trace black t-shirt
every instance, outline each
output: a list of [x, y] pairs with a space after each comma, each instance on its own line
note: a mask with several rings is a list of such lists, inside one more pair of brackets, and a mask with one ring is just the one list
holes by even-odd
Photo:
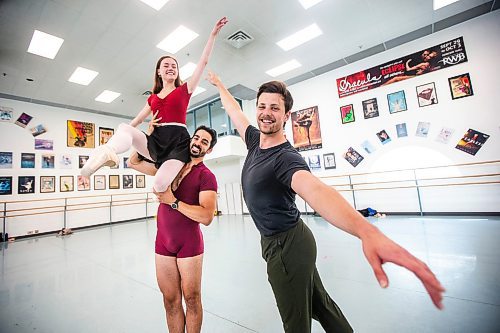
[[295, 226], [298, 221], [300, 213], [295, 204], [295, 193], [291, 187], [292, 176], [296, 171], [309, 169], [303, 158], [291, 145], [288, 141], [277, 146], [266, 149], [259, 148], [260, 138], [260, 131], [252, 126], [248, 126], [245, 135], [245, 140], [248, 152], [242, 171], [242, 179], [243, 195], [251, 216], [258, 229], [263, 236], [270, 236], [287, 230]]

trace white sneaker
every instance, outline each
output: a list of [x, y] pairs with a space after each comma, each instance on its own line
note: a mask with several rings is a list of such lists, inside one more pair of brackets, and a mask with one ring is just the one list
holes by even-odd
[[85, 164], [80, 172], [82, 176], [90, 177], [93, 174], [99, 169], [104, 166], [114, 167], [119, 165], [119, 160], [117, 155], [114, 150], [107, 145], [102, 145], [95, 149]]

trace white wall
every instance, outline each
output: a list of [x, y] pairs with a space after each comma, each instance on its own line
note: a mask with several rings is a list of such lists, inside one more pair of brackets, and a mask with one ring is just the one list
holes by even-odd
[[[110, 187], [108, 175], [120, 175], [120, 186], [123, 187], [122, 175], [134, 175], [134, 189], [100, 190], [94, 190], [93, 175], [91, 179], [91, 191], [77, 191], [78, 161], [78, 155], [89, 155], [93, 149], [85, 148], [71, 148], [66, 146], [66, 120], [73, 120], [95, 123], [96, 138], [97, 142], [99, 127], [117, 128], [120, 123], [129, 121], [124, 119], [25, 102], [0, 98], [0, 106], [13, 108], [13, 122], [24, 112], [34, 117], [25, 129], [13, 123], [0, 122], [0, 152], [13, 152], [13, 162], [12, 169], [0, 169], [0, 176], [13, 176], [12, 195], [4, 195], [0, 197], [0, 203], [19, 201], [24, 202], [7, 204], [8, 210], [55, 206], [52, 211], [61, 210], [65, 203], [64, 199], [56, 200], [51, 199], [68, 198], [67, 205], [86, 204], [82, 206], [75, 206], [70, 209], [107, 206], [102, 208], [80, 210], [67, 213], [66, 227], [79, 227], [110, 222], [109, 215], [109, 205], [105, 203], [97, 204], [95, 202], [109, 202], [113, 194], [113, 201], [138, 199], [143, 202], [132, 205], [117, 206], [112, 208], [112, 222], [137, 218], [146, 216], [145, 211], [145, 198], [153, 183], [151, 176], [146, 176], [146, 188], [136, 188], [135, 175], [139, 173], [132, 169], [124, 169], [123, 158], [130, 156], [129, 152], [120, 155], [120, 169], [103, 168], [95, 174], [106, 175], [106, 187]], [[41, 233], [61, 229], [64, 225], [64, 215], [61, 211], [57, 213], [14, 217], [6, 219], [6, 231], [11, 236], [24, 235], [31, 231], [37, 230]], [[54, 140], [54, 147], [52, 151], [34, 149], [34, 138], [29, 129], [41, 123], [47, 128], [47, 132], [35, 138]], [[18, 176], [35, 176], [35, 194], [18, 194]], [[56, 191], [52, 193], [40, 193], [40, 176], [56, 176]], [[59, 192], [59, 186], [60, 176], [74, 176], [74, 192]], [[21, 168], [21, 153], [36, 153], [35, 168]], [[55, 169], [41, 169], [41, 158], [42, 154], [55, 154]], [[62, 154], [73, 156], [72, 169], [62, 169], [59, 165], [59, 160]], [[28, 213], [38, 213], [50, 211], [52, 209], [44, 209], [10, 213], [17, 215]], [[154, 215], [156, 211], [156, 204], [150, 204], [148, 215]], [[138, 195], [120, 195], [138, 193]]]
[[[293, 111], [318, 105], [320, 118], [323, 148], [304, 152], [302, 156], [319, 155], [323, 164], [322, 154], [334, 152], [338, 169], [315, 172], [316, 176], [323, 177], [380, 171], [496, 160], [500, 160], [499, 145], [500, 115], [495, 97], [500, 87], [498, 82], [500, 45], [497, 38], [500, 34], [500, 12], [496, 11], [332, 71], [288, 87], [294, 98]], [[468, 59], [466, 63], [340, 99], [337, 94], [336, 79], [367, 69], [455, 38], [463, 36]], [[422, 207], [425, 212], [500, 212], [500, 185], [474, 186], [427, 188], [421, 190]], [[356, 206], [360, 209], [369, 206], [383, 211], [404, 212], [419, 212], [418, 195], [415, 188], [396, 190], [366, 191], [356, 192]], [[458, 141], [469, 128], [488, 134], [490, 138], [474, 157], [454, 148]], [[447, 78], [469, 72], [475, 96], [452, 100]], [[430, 82], [435, 82], [438, 100], [438, 105], [418, 107], [415, 87]], [[389, 115], [386, 94], [404, 89], [408, 106], [407, 111]], [[380, 116], [372, 119], [363, 119], [362, 101], [377, 97]], [[352, 145], [365, 159], [354, 169], [342, 156]], [[342, 125], [339, 107], [353, 103], [356, 122]], [[447, 145], [434, 141], [442, 127], [452, 127], [455, 131]], [[430, 131], [427, 138], [414, 136], [417, 126], [420, 121], [431, 122]], [[396, 134], [395, 125], [403, 122], [407, 123], [408, 137], [399, 139]], [[245, 104], [245, 112], [255, 124], [255, 100]], [[385, 129], [393, 141], [383, 146], [375, 134]], [[443, 176], [460, 176], [469, 173], [465, 167], [442, 172]], [[366, 153], [359, 144], [368, 139], [377, 150], [371, 154]], [[499, 165], [492, 167], [476, 168], [475, 173], [500, 173]], [[376, 174], [369, 180], [374, 181], [393, 176]], [[293, 135], [289, 124], [286, 128], [287, 137], [293, 144]], [[350, 202], [355, 203], [351, 192], [341, 192]], [[354, 183], [364, 181], [364, 176], [352, 177]], [[307, 210], [299, 198], [297, 204], [303, 212]], [[337, 180], [323, 178], [326, 183], [334, 185]], [[409, 186], [415, 182], [401, 182], [396, 185]], [[488, 177], [481, 180], [500, 180], [500, 177]], [[345, 184], [350, 181], [346, 178], [338, 184]], [[336, 186], [342, 191], [349, 187]], [[429, 173], [437, 171], [430, 168]], [[461, 181], [452, 179], [451, 183]]]

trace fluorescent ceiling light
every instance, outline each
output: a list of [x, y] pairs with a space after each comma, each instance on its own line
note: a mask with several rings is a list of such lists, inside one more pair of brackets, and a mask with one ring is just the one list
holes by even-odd
[[436, 10], [451, 4], [460, 0], [433, 0], [433, 9]]
[[313, 39], [322, 34], [322, 32], [316, 24], [313, 24], [295, 33], [290, 36], [283, 39], [276, 44], [286, 51], [287, 51], [296, 47], [308, 41]]
[[299, 0], [299, 1], [305, 9], [307, 9], [313, 6], [322, 1], [323, 0]]
[[68, 80], [68, 81], [79, 84], [84, 85], [88, 85], [99, 73], [95, 71], [91, 70], [81, 67], [77, 67], [77, 69], [76, 69]]
[[192, 96], [193, 97], [206, 91], [206, 89], [202, 87], [198, 86], [193, 93]]
[[170, 0], [139, 0], [142, 2], [148, 5], [158, 11]]
[[302, 66], [299, 62], [295, 60], [291, 60], [281, 65], [266, 71], [266, 74], [271, 75], [269, 76], [275, 77], [292, 70]]
[[179, 71], [181, 80], [185, 81], [187, 79], [192, 76], [193, 73], [196, 68], [196, 64], [192, 63], [193, 62], [189, 62], [182, 67], [181, 67]]
[[34, 54], [51, 59], [54, 59], [64, 41], [64, 39], [54, 36], [34, 29], [34, 33], [33, 35], [27, 52]]
[[95, 98], [95, 102], [96, 101], [107, 103], [110, 103], [122, 94], [115, 92], [107, 90], [104, 90], [100, 95]]
[[174, 54], [188, 44], [197, 37], [200, 35], [187, 28], [181, 25], [158, 44], [157, 43], [157, 47], [167, 52]]

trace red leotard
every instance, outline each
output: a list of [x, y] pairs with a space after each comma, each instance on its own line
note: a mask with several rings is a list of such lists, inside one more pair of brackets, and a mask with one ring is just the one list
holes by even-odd
[[154, 115], [159, 110], [157, 117], [161, 117], [161, 123], [169, 123], [173, 122], [177, 123], [186, 124], [186, 119], [187, 109], [191, 95], [188, 92], [187, 83], [185, 83], [178, 87], [171, 92], [164, 98], [162, 99], [155, 94], [152, 94], [148, 99], [148, 103]]

